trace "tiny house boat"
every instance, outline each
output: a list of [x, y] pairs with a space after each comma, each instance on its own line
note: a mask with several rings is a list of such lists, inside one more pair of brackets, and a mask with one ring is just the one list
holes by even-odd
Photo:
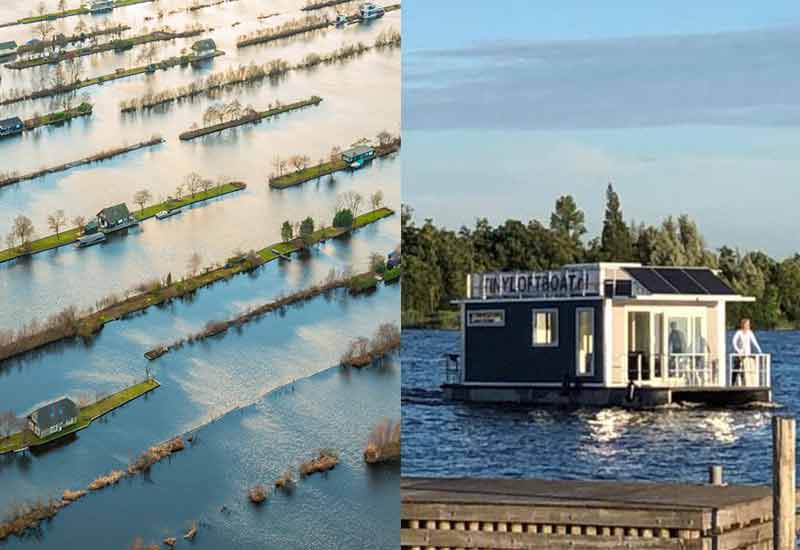
[[88, 234], [78, 238], [77, 245], [78, 248], [86, 247], [103, 242], [107, 240], [106, 234], [99, 232], [96, 233]]
[[386, 13], [383, 7], [371, 2], [367, 2], [360, 5], [359, 10], [359, 18], [363, 21], [380, 18]]
[[726, 334], [726, 307], [727, 303], [755, 301], [752, 297], [740, 296], [709, 268], [648, 267], [633, 263], [572, 264], [555, 271], [482, 273], [467, 276], [467, 299], [459, 300], [461, 325], [461, 353], [446, 355], [444, 396], [455, 400], [608, 406], [613, 405], [650, 407], [679, 402], [697, 402], [716, 405], [768, 402], [772, 399], [769, 353], [741, 355], [729, 352]]

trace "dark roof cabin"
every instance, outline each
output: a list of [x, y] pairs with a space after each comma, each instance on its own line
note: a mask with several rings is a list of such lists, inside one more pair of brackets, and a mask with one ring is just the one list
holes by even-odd
[[102, 210], [97, 214], [97, 221], [101, 230], [108, 232], [128, 227], [137, 223], [135, 219], [130, 213], [125, 203], [122, 203]]
[[370, 160], [375, 157], [375, 151], [373, 147], [361, 145], [342, 151], [341, 156], [342, 160], [348, 164], [351, 168], [358, 168]]
[[0, 137], [13, 135], [21, 133], [23, 131], [24, 127], [23, 121], [18, 117], [11, 117], [11, 118], [0, 120]]
[[193, 44], [191, 48], [195, 53], [196, 57], [207, 57], [213, 55], [217, 49], [216, 44], [214, 40], [209, 38], [197, 41]]
[[79, 413], [79, 409], [75, 402], [66, 397], [59, 400], [39, 408], [28, 415], [29, 427], [38, 437], [45, 437], [61, 430], [77, 421]]

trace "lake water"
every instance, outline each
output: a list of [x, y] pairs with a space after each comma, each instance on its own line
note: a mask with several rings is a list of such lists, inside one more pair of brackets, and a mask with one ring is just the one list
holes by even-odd
[[[399, 320], [400, 285], [385, 286], [369, 296], [351, 297], [342, 291], [304, 303], [148, 362], [143, 352], [201, 329], [210, 320], [222, 320], [323, 279], [331, 269], [366, 270], [371, 252], [387, 253], [400, 241], [399, 214], [359, 230], [351, 236], [315, 247], [308, 256], [268, 264], [255, 271], [200, 290], [193, 296], [107, 325], [89, 344], [70, 340], [0, 364], [0, 409], [22, 414], [56, 398], [113, 391], [143, 377], [148, 366], [162, 387], [108, 415], [60, 446], [32, 456], [0, 456], [0, 517], [16, 502], [61, 495], [62, 490], [83, 488], [95, 477], [126, 465], [149, 446], [199, 426], [197, 443], [153, 468], [150, 476], [131, 478], [66, 508], [31, 537], [6, 541], [7, 548], [32, 546], [50, 548], [96, 547], [125, 548], [139, 535], [149, 544], [186, 532], [191, 521], [198, 521], [201, 529], [193, 544], [202, 548], [271, 548], [392, 547], [398, 539], [399, 467], [365, 468], [361, 455], [369, 430], [384, 417], [399, 418], [400, 371], [396, 363], [357, 372], [332, 368], [352, 338], [371, 335], [380, 323]], [[204, 97], [134, 117], [119, 114], [118, 102], [146, 91], [173, 88], [224, 68], [282, 57], [294, 62], [311, 52], [324, 53], [355, 42], [371, 43], [381, 30], [400, 27], [399, 11], [374, 22], [237, 50], [236, 36], [301, 16], [302, 1], [241, 0], [187, 14], [167, 15], [162, 22], [144, 21], [156, 13], [150, 3], [116, 10], [110, 15], [83, 18], [89, 21], [111, 20], [131, 25], [130, 36], [167, 24], [180, 31], [194, 21], [217, 29], [198, 38], [161, 43], [158, 59], [174, 55], [197, 39], [211, 37], [226, 54], [197, 68], [176, 68], [86, 89], [95, 105], [94, 115], [58, 128], [47, 128], [0, 142], [2, 169], [25, 171], [74, 159], [161, 133], [167, 143], [93, 165], [0, 189], [0, 236], [5, 236], [16, 214], [30, 216], [40, 236], [47, 234], [46, 215], [62, 207], [68, 216], [92, 216], [103, 207], [125, 201], [131, 206], [134, 192], [145, 187], [159, 200], [169, 195], [188, 172], [246, 181], [248, 189], [191, 209], [164, 222], [153, 220], [103, 245], [81, 250], [68, 247], [0, 265], [0, 328], [14, 328], [72, 305], [84, 307], [111, 293], [119, 293], [146, 279], [185, 272], [188, 255], [197, 250], [206, 264], [224, 261], [234, 249], [261, 248], [280, 239], [281, 222], [309, 216], [330, 222], [339, 193], [353, 189], [367, 196], [381, 189], [387, 206], [400, 209], [400, 156], [381, 160], [360, 171], [282, 191], [269, 190], [266, 181], [274, 155], [306, 154], [316, 160], [336, 145], [344, 146], [384, 130], [399, 132], [400, 50], [374, 51], [354, 60], [230, 91], [214, 102]], [[234, 99], [260, 107], [314, 95], [324, 97], [321, 106], [188, 143], [178, 141], [177, 134], [199, 121], [208, 105]], [[258, 509], [246, 502], [246, 489], [256, 483], [270, 485], [288, 466], [296, 466], [323, 446], [339, 449], [342, 461], [333, 472], [301, 481], [292, 496], [276, 495]], [[88, 77], [108, 73], [121, 66], [137, 65], [138, 47], [123, 54], [108, 53], [83, 58]], [[32, 87], [47, 69], [1, 70], [2, 87]], [[0, 108], [0, 117], [54, 111], [45, 99]], [[30, 2], [3, 2], [0, 22], [30, 14]], [[35, 34], [32, 25], [0, 29], [0, 40], [28, 41]], [[57, 31], [69, 34], [79, 18], [54, 21]], [[188, 6], [189, 0], [159, 0], [158, 10]], [[276, 12], [282, 14], [259, 22], [257, 15]]]
[[620, 479], [701, 482], [707, 481], [709, 464], [722, 464], [727, 482], [771, 483], [771, 418], [773, 414], [797, 414], [800, 409], [800, 332], [759, 332], [757, 336], [765, 352], [772, 353], [774, 400], [778, 407], [755, 406], [741, 409], [715, 409], [681, 406], [649, 411], [635, 411], [618, 408], [599, 408], [567, 409], [451, 402], [443, 399], [439, 389], [444, 380], [443, 353], [459, 353], [459, 332], [410, 330], [403, 332], [402, 361], [403, 454], [402, 459], [403, 475], [444, 477], [449, 476], [578, 479]]

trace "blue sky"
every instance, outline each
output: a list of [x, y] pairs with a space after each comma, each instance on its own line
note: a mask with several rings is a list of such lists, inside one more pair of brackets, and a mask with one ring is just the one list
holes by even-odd
[[796, 202], [800, 168], [800, 4], [785, 2], [756, 5], [750, 2], [560, 2], [549, 10], [528, 1], [468, 2], [405, 0], [404, 5], [404, 201], [414, 206], [418, 215], [455, 228], [483, 215], [496, 223], [508, 219], [546, 218], [559, 194], [572, 193], [587, 214], [591, 234], [600, 230], [605, 183], [612, 180], [620, 192], [626, 218], [655, 224], [669, 214], [687, 213], [697, 220], [712, 247], [726, 244], [782, 256], [798, 251]]

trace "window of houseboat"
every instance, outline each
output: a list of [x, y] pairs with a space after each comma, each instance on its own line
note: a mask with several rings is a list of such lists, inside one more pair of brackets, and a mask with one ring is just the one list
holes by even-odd
[[590, 376], [594, 374], [594, 308], [577, 308], [576, 313], [577, 339], [577, 367], [576, 371], [578, 376]]
[[534, 309], [532, 313], [533, 329], [533, 346], [538, 347], [553, 347], [558, 346], [558, 310], [554, 309]]
[[503, 327], [505, 324], [505, 310], [479, 310], [477, 311], [468, 311], [467, 325], [471, 327]]

